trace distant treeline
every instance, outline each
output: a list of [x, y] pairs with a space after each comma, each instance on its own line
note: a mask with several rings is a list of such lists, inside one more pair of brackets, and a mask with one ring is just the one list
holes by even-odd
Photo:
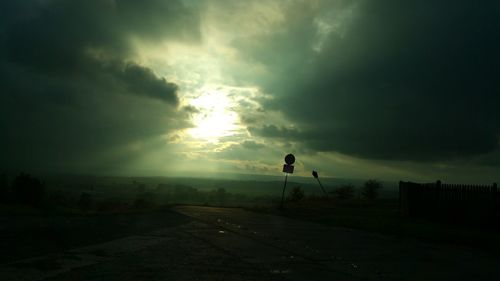
[[0, 203], [13, 203], [29, 205], [34, 206], [41, 206], [44, 200], [45, 194], [45, 189], [44, 185], [40, 180], [25, 173], [21, 173], [9, 184], [7, 177], [8, 176], [4, 174], [0, 175]]
[[[187, 184], [185, 179], [179, 183], [172, 182], [166, 183], [157, 183], [145, 180], [144, 182], [133, 178], [112, 178], [114, 179], [91, 177], [58, 178], [45, 181], [26, 173], [20, 173], [9, 180], [6, 174], [0, 174], [0, 204], [14, 204], [52, 210], [70, 210], [106, 212], [145, 208], [169, 204], [193, 204], [227, 206], [245, 206], [264, 203], [274, 203], [280, 200], [282, 183], [277, 184], [273, 189], [269, 188], [269, 195], [260, 195], [251, 191], [243, 193], [244, 189], [239, 186], [232, 186], [228, 184], [238, 185], [238, 181], [211, 181], [213, 187], [209, 189], [200, 189]], [[376, 199], [383, 187], [382, 182], [375, 180], [368, 180], [361, 186], [356, 187], [352, 184], [348, 183], [326, 190], [327, 194], [310, 193], [306, 192], [311, 186], [304, 187], [300, 184], [290, 182], [286, 192], [286, 201], [299, 201], [305, 198], [321, 196], [340, 200], [361, 199]], [[248, 190], [253, 187], [246, 181], [242, 183]], [[261, 182], [253, 182], [254, 188], [260, 188]], [[218, 187], [219, 182], [222, 187]]]
[[169, 204], [201, 204], [220, 205], [248, 203], [270, 200], [267, 196], [252, 196], [229, 192], [224, 188], [215, 188], [211, 190], [201, 190], [185, 184], [172, 184], [160, 183], [153, 187], [134, 180], [128, 182], [105, 184], [101, 183], [65, 181], [61, 183], [56, 181], [49, 184], [27, 173], [21, 173], [9, 181], [7, 174], [0, 174], [0, 204], [15, 204], [44, 209], [52, 209], [56, 208], [75, 209], [86, 211], [116, 211], [145, 208], [155, 206]]
[[[374, 179], [371, 179], [364, 182], [363, 186], [357, 187], [350, 183], [343, 184], [326, 192], [328, 194], [323, 194], [324, 196], [340, 200], [361, 199], [367, 199], [369, 200], [376, 199], [380, 196], [380, 192], [383, 188], [382, 182]], [[297, 187], [292, 188], [287, 198], [288, 200], [293, 201], [298, 201], [306, 197], [304, 191], [300, 186], [295, 186]], [[317, 197], [314, 194], [313, 197]]]

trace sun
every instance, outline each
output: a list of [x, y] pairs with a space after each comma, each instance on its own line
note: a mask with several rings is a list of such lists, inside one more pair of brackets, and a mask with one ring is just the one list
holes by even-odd
[[234, 135], [239, 128], [237, 124], [238, 120], [238, 114], [232, 110], [232, 101], [224, 93], [215, 91], [206, 93], [188, 102], [200, 111], [193, 116], [193, 123], [197, 126], [189, 130], [189, 134], [194, 138], [201, 139], [212, 142], [218, 142], [220, 138], [228, 136]]

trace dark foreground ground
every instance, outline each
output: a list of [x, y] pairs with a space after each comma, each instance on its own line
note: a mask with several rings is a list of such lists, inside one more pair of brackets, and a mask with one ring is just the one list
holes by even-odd
[[143, 233], [166, 227], [170, 227], [188, 222], [189, 218], [178, 214], [167, 209], [150, 212], [87, 215], [38, 215], [16, 216], [0, 216], [0, 246], [2, 250], [0, 256], [0, 263], [36, 256], [48, 253], [65, 251], [76, 247], [108, 241], [126, 236]]
[[[168, 211], [151, 213], [105, 216], [92, 218], [69, 219], [65, 224], [53, 217], [52, 227], [44, 227], [49, 232], [42, 236], [38, 232], [32, 239], [38, 239], [49, 246], [29, 247], [34, 244], [27, 234], [18, 238], [6, 235], [2, 237], [2, 263], [0, 267], [0, 280], [500, 280], [500, 255], [473, 248], [436, 244], [329, 226], [273, 215], [250, 212], [241, 209], [184, 206]], [[36, 223], [37, 218], [31, 218], [31, 222], [2, 224], [2, 233], [14, 235], [16, 231]], [[46, 222], [38, 219], [41, 226], [30, 230], [40, 232]]]

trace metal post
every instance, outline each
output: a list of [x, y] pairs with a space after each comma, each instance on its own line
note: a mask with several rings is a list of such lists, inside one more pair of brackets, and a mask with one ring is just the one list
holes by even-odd
[[319, 178], [320, 177], [316, 178], [324, 194], [327, 195], [327, 194], [321, 183], [319, 179]]
[[324, 195], [327, 196], [327, 194], [321, 183], [319, 179], [319, 175], [318, 175], [317, 171], [313, 170], [312, 173], [313, 176], [318, 182], [322, 191], [323, 191]]
[[284, 185], [282, 193], [281, 204], [280, 203], [280, 208], [283, 209], [284, 200], [284, 196], [287, 182], [287, 177], [288, 173], [286, 173]]

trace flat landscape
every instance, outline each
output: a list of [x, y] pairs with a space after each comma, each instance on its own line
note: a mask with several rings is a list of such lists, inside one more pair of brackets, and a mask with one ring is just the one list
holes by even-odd
[[[410, 238], [399, 238], [347, 228], [334, 227], [303, 220], [298, 220], [282, 216], [250, 211], [238, 208], [226, 208], [191, 206], [176, 206], [168, 210], [147, 213], [100, 216], [75, 219], [50, 218], [50, 226], [45, 225], [44, 219], [26, 216], [21, 224], [8, 226], [9, 232], [13, 235], [17, 226], [19, 233], [33, 233], [32, 239], [13, 239], [2, 236], [2, 262], [0, 269], [0, 280], [498, 280], [500, 272], [498, 255], [476, 248], [427, 242]], [[22, 243], [33, 246], [37, 240], [46, 245], [48, 237], [54, 238], [53, 248], [22, 247]], [[35, 229], [55, 231], [58, 235], [41, 236]], [[78, 236], [84, 228], [86, 240]]]

